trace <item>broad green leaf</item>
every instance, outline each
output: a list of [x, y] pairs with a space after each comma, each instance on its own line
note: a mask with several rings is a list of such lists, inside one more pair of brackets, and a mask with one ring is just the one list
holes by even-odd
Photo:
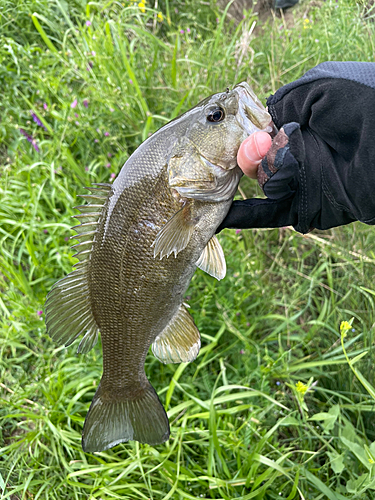
[[360, 491], [364, 489], [369, 482], [369, 475], [370, 474], [366, 473], [357, 478], [356, 480], [351, 479], [347, 482], [346, 486], [348, 493], [352, 493], [356, 494]]
[[339, 405], [334, 405], [334, 406], [330, 408], [328, 412], [324, 412], [318, 413], [309, 418], [308, 420], [318, 421], [322, 421], [322, 424], [324, 431], [332, 430], [340, 412], [340, 408]]
[[327, 452], [327, 454], [330, 459], [330, 464], [332, 469], [336, 474], [340, 474], [343, 470], [345, 468], [344, 461], [344, 454], [340, 454], [329, 452]]
[[367, 454], [364, 447], [345, 438], [345, 437], [341, 436], [341, 440], [346, 447], [355, 455], [368, 470], [372, 470], [373, 466], [370, 462]]

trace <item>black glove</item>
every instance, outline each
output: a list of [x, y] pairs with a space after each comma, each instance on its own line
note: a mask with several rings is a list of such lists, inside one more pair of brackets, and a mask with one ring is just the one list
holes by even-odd
[[268, 109], [276, 126], [281, 129], [274, 139], [272, 147], [258, 168], [258, 181], [268, 198], [234, 201], [228, 215], [217, 231], [226, 227], [235, 228], [278, 227], [293, 225], [298, 232], [305, 233], [313, 228], [326, 229], [359, 220], [368, 224], [375, 224], [375, 141], [373, 137], [375, 129], [375, 63], [339, 62], [326, 62], [307, 72], [302, 78], [283, 87], [267, 100]]

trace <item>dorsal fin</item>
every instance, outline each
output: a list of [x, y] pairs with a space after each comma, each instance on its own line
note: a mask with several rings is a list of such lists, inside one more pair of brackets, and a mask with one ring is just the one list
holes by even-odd
[[67, 276], [54, 284], [47, 297], [45, 307], [47, 331], [53, 340], [61, 344], [69, 345], [77, 339], [80, 335], [85, 334], [78, 348], [77, 352], [87, 353], [97, 342], [99, 329], [92, 312], [90, 300], [88, 281], [88, 275], [90, 263], [90, 256], [95, 239], [96, 229], [99, 223], [103, 206], [106, 202], [111, 189], [111, 184], [95, 184], [94, 187], [87, 187], [94, 194], [82, 196], [89, 201], [93, 200], [93, 203], [76, 207], [82, 214], [74, 216], [82, 223], [72, 228], [78, 233], [71, 238], [81, 241], [71, 247], [78, 251], [74, 256], [80, 260], [74, 265], [76, 269]]

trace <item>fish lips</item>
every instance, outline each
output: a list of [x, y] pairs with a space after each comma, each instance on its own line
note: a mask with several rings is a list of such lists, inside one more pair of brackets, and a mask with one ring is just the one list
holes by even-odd
[[243, 129], [247, 137], [248, 136], [257, 131], [264, 131], [271, 134], [274, 132], [274, 126], [271, 117], [247, 82], [242, 82], [233, 89], [238, 95], [239, 101], [239, 108], [236, 117], [239, 124]]

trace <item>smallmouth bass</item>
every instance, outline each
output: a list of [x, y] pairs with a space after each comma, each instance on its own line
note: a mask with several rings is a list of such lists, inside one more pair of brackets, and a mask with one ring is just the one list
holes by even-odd
[[103, 350], [103, 374], [85, 421], [82, 439], [83, 450], [87, 452], [103, 451], [122, 442], [133, 440], [154, 445], [165, 442], [169, 437], [169, 422], [164, 409], [145, 374], [144, 363], [150, 345], [155, 356], [163, 363], [193, 362], [200, 350], [200, 334], [183, 302], [183, 296], [197, 267], [219, 279], [225, 278], [226, 266], [223, 251], [214, 232], [225, 217], [230, 207], [242, 174], [236, 159], [240, 144], [250, 134], [258, 130], [272, 131], [271, 118], [246, 82], [234, 88], [207, 98], [193, 108], [164, 126], [143, 142], [127, 161], [113, 184], [97, 184], [89, 188], [91, 194], [81, 195], [88, 203], [77, 207], [82, 213], [75, 216], [81, 223], [75, 227], [79, 263], [73, 265], [76, 269], [53, 286], [47, 297], [45, 308], [47, 331], [56, 342], [67, 346], [84, 334], [77, 351], [85, 354], [96, 344], [100, 330]]

